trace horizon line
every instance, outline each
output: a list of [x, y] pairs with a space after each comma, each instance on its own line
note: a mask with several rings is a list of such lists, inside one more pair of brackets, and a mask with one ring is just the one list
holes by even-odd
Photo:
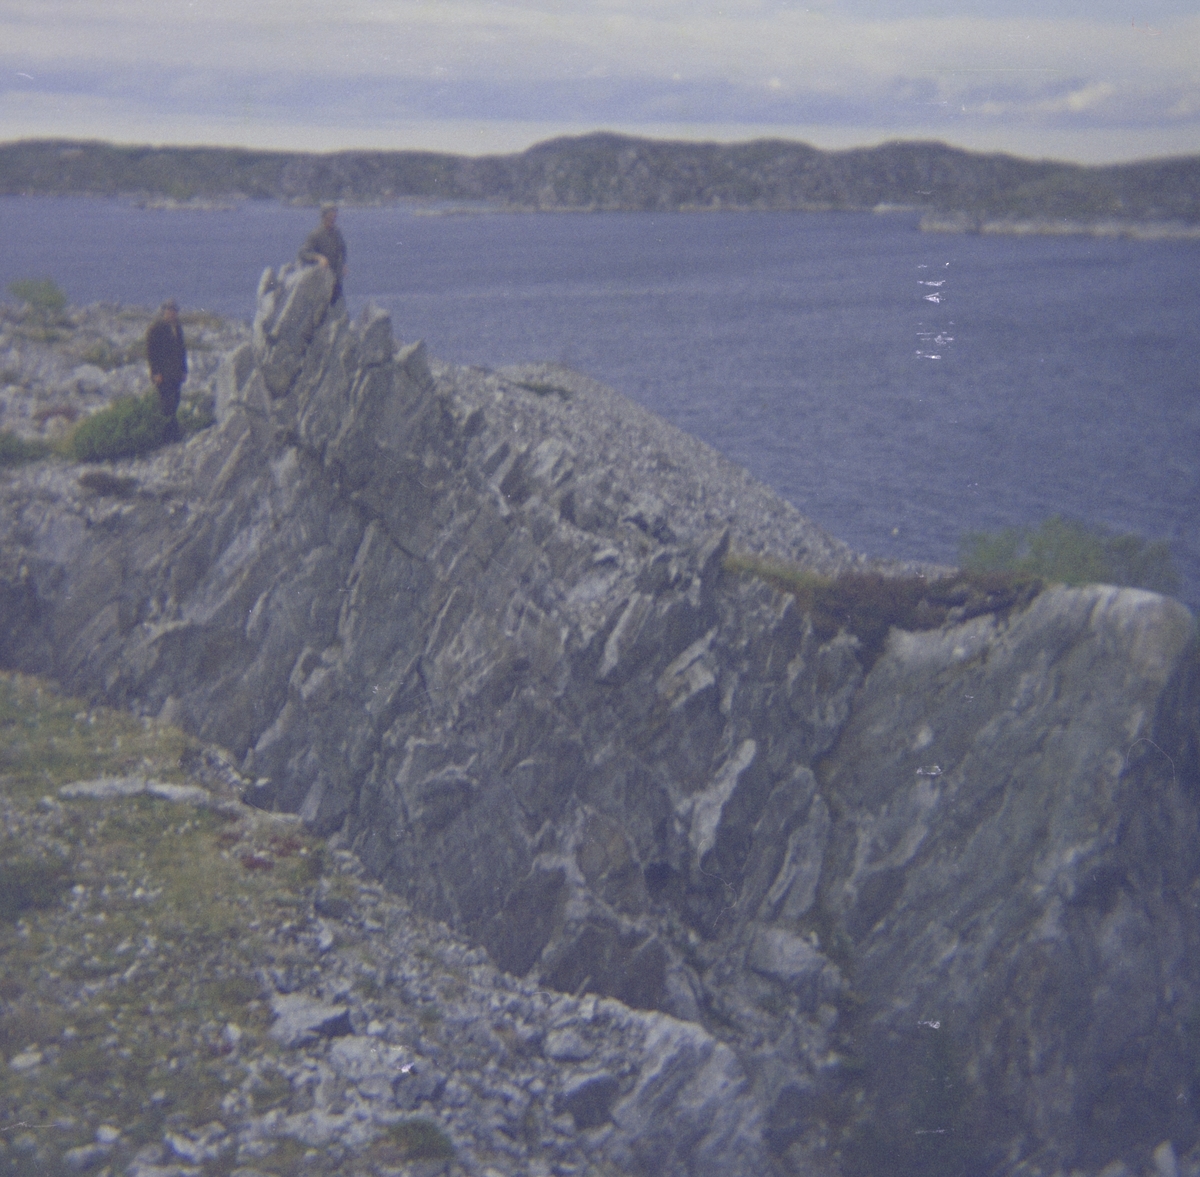
[[633, 133], [629, 131], [600, 128], [587, 131], [552, 134], [517, 150], [472, 152], [428, 147], [393, 147], [359, 146], [325, 149], [251, 146], [225, 142], [192, 142], [112, 139], [61, 135], [33, 135], [0, 140], [0, 150], [24, 145], [53, 144], [75, 147], [104, 147], [122, 150], [183, 151], [228, 151], [248, 154], [326, 157], [353, 155], [428, 155], [481, 160], [523, 155], [555, 142], [599, 138], [609, 138], [675, 146], [734, 148], [772, 142], [805, 148], [824, 155], [846, 155], [898, 146], [930, 146], [969, 156], [1004, 157], [1031, 163], [1047, 163], [1082, 169], [1109, 169], [1200, 158], [1200, 151], [1153, 155], [1127, 160], [1092, 163], [1048, 155], [1036, 156], [1009, 150], [968, 147], [930, 136], [894, 136], [875, 142], [843, 147], [822, 147], [803, 138], [765, 134], [739, 139], [689, 137]]

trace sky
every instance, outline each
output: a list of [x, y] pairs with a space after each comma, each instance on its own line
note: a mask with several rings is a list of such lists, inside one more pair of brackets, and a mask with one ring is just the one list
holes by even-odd
[[1096, 163], [1200, 153], [1200, 0], [820, 0], [806, 4], [772, 0], [273, 0], [0, 0], [0, 141], [48, 137], [163, 144], [206, 144], [321, 151], [355, 148], [443, 150], [474, 155], [516, 151], [557, 135], [607, 130], [652, 137], [732, 142], [765, 137], [799, 140], [830, 150], [900, 139], [934, 139], [975, 150]]

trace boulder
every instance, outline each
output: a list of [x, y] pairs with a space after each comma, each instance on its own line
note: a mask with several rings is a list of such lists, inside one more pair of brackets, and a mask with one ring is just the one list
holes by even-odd
[[300, 993], [277, 994], [271, 1002], [274, 1019], [269, 1034], [286, 1047], [292, 1048], [312, 1044], [322, 1038], [338, 1038], [352, 1033], [348, 1008], [315, 999]]

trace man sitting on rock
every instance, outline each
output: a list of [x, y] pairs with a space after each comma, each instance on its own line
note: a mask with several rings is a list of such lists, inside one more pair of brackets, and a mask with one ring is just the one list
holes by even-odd
[[158, 394], [161, 411], [167, 419], [163, 440], [170, 442], [180, 440], [181, 434], [177, 418], [181, 387], [187, 373], [187, 354], [177, 304], [173, 299], [162, 304], [158, 317], [151, 323], [146, 335], [146, 349], [152, 382]]
[[332, 204], [322, 205], [320, 225], [308, 236], [299, 254], [299, 261], [308, 264], [314, 264], [332, 269], [335, 282], [330, 302], [335, 304], [342, 294], [342, 281], [348, 270], [346, 263], [347, 249], [345, 240], [340, 230], [336, 227], [337, 207]]

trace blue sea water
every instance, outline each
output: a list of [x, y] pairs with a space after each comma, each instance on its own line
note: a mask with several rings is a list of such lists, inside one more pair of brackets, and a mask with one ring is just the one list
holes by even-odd
[[[922, 234], [911, 214], [653, 214], [429, 216], [393, 209], [345, 209], [340, 222], [350, 245], [348, 296], [353, 312], [371, 299], [392, 311], [398, 339], [424, 338], [437, 357], [488, 366], [529, 360], [558, 359], [605, 381], [723, 451], [850, 545], [872, 554], [953, 562], [964, 532], [1030, 524], [1056, 513], [1169, 541], [1193, 608], [1200, 599], [1200, 244], [1072, 237], [992, 237]], [[151, 211], [108, 199], [0, 198], [0, 286], [20, 277], [50, 275], [75, 302], [106, 300], [152, 305], [172, 294], [188, 307], [249, 318], [261, 269], [290, 259], [315, 220], [313, 211], [252, 202], [227, 211]]]

